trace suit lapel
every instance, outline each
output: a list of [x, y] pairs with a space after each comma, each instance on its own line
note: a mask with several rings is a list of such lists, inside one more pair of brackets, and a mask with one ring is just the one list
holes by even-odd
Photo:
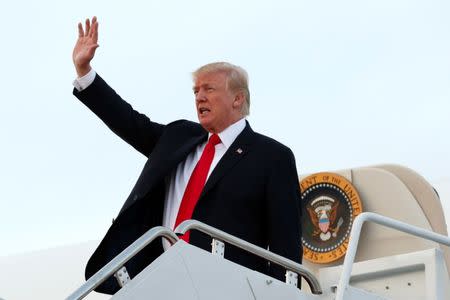
[[247, 121], [246, 126], [229, 148], [221, 159], [216, 166], [209, 177], [203, 189], [200, 199], [213, 188], [222, 177], [246, 155], [251, 151], [251, 140], [254, 133], [251, 128]]
[[185, 160], [188, 155], [192, 152], [194, 151], [195, 147], [201, 143], [206, 141], [208, 137], [207, 133], [204, 134], [198, 137], [193, 138], [189, 140], [178, 148], [173, 154], [173, 155], [167, 162], [164, 167], [168, 170], [166, 171], [172, 170], [183, 160]]
[[[197, 145], [207, 140], [208, 135], [206, 131], [202, 134], [181, 142], [180, 145], [170, 146], [164, 146], [155, 150], [152, 156], [155, 157], [151, 159], [151, 167], [145, 167], [135, 186], [136, 190], [132, 190], [132, 194], [137, 195], [133, 200], [146, 195], [153, 186], [175, 169], [178, 164], [187, 157], [187, 155], [193, 151]], [[168, 155], [171, 151], [173, 155]], [[177, 149], [174, 152], [173, 148]]]

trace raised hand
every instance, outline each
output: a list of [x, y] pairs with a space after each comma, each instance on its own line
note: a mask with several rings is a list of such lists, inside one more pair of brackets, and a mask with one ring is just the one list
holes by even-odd
[[95, 16], [92, 18], [92, 22], [88, 19], [86, 19], [85, 24], [85, 28], [84, 30], [81, 21], [78, 25], [78, 33], [79, 31], [78, 39], [74, 48], [72, 56], [74, 65], [76, 69], [78, 77], [81, 77], [87, 74], [91, 69], [90, 62], [93, 58], [96, 50], [99, 46], [97, 43], [98, 39], [98, 24], [97, 19]]

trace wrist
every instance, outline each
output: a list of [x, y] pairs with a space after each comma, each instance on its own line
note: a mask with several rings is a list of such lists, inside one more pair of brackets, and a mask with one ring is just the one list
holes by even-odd
[[91, 64], [88, 64], [83, 66], [77, 65], [75, 65], [77, 76], [78, 74], [78, 78], [80, 78], [86, 75], [92, 69], [90, 65]]

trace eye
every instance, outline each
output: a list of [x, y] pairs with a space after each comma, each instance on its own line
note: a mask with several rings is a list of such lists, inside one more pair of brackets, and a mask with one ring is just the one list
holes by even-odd
[[215, 90], [213, 87], [208, 87], [207, 90], [209, 92], [211, 92]]

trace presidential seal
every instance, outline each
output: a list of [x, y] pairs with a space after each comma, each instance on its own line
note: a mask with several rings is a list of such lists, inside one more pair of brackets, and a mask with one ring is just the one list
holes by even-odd
[[303, 257], [308, 260], [315, 263], [329, 263], [337, 260], [344, 256], [346, 252], [349, 240], [350, 231], [355, 217], [362, 212], [362, 208], [361, 201], [356, 189], [346, 178], [334, 173], [317, 173], [307, 177], [300, 182], [301, 189], [302, 209], [302, 221], [303, 235], [302, 239], [303, 249]]

